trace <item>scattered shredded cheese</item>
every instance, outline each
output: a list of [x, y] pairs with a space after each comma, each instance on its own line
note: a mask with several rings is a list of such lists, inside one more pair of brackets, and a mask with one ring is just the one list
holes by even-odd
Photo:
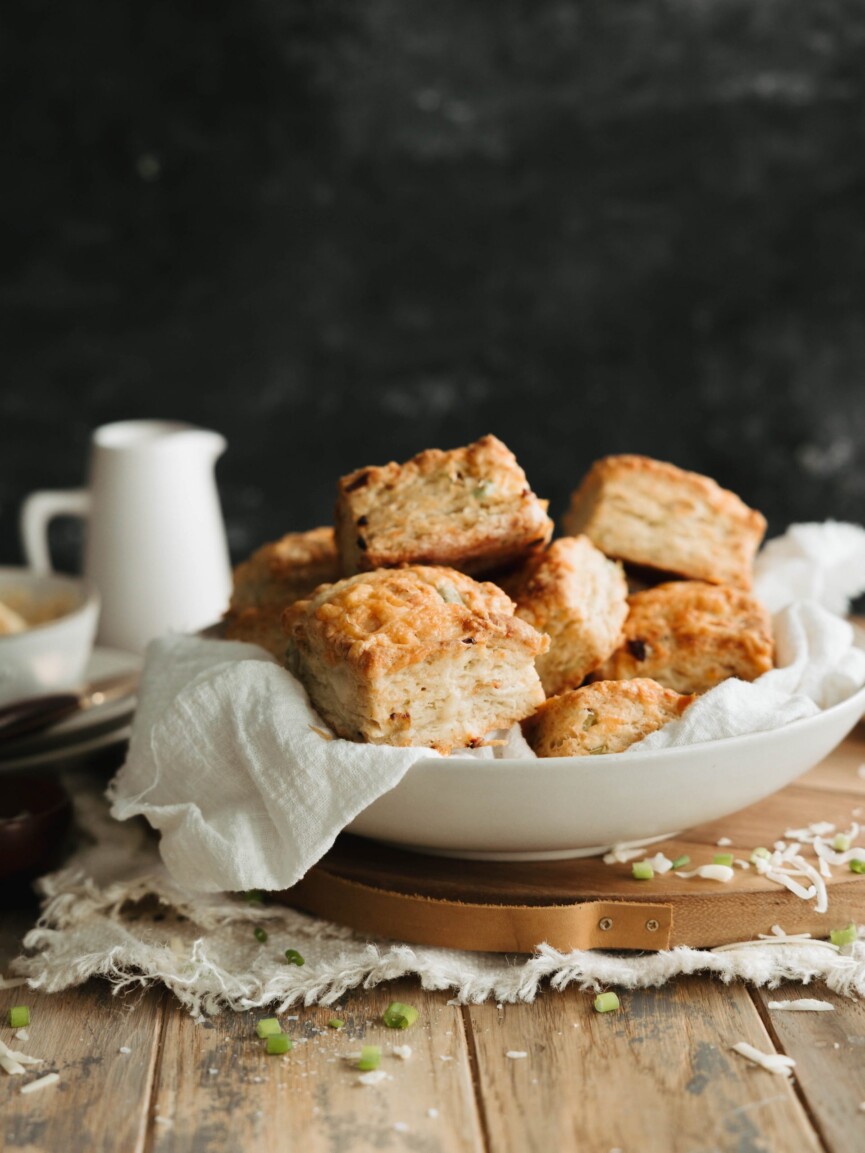
[[55, 1072], [51, 1072], [41, 1077], [36, 1080], [22, 1086], [20, 1093], [25, 1094], [38, 1091], [60, 1081], [59, 1074]]
[[394, 1055], [403, 1060], [408, 1060], [412, 1055], [413, 1051], [411, 1045], [395, 1045], [392, 1049]]
[[398, 1121], [393, 1123], [393, 1129], [398, 1132], [409, 1132], [409, 1126], [406, 1122]]
[[716, 845], [720, 847], [729, 846], [733, 844], [732, 840], [728, 837], [724, 836], [717, 840]]
[[730, 881], [735, 874], [734, 869], [728, 865], [706, 864], [688, 872], [680, 871], [676, 874], [683, 878], [701, 877], [700, 878], [720, 881], [726, 883]]
[[13, 1035], [16, 1040], [20, 1040], [25, 1041], [30, 1039], [29, 1033], [26, 1028], [18, 1028]]
[[622, 845], [614, 845], [610, 851], [603, 858], [603, 862], [607, 864], [626, 863], [637, 858], [642, 856], [644, 852], [643, 848], [631, 848], [624, 844]]
[[25, 1066], [39, 1065], [43, 1063], [42, 1059], [35, 1058], [19, 1051], [9, 1048], [4, 1042], [0, 1041], [0, 1067], [9, 1075], [19, 1075], [25, 1073]]
[[[437, 1108], [431, 1107], [427, 1110], [427, 1117], [434, 1119], [439, 1116], [439, 1112]], [[862, 1108], [865, 1108], [865, 1104], [863, 1104]]]
[[515, 1059], [520, 1059], [527, 1058], [528, 1054], [526, 1051], [509, 1050], [505, 1054], [506, 1058], [517, 1060]]
[[803, 998], [796, 1000], [770, 1001], [768, 1005], [769, 1010], [814, 1011], [820, 1012], [827, 1011], [834, 1011], [834, 1005], [824, 1000]]
[[772, 1073], [787, 1077], [791, 1076], [792, 1069], [796, 1063], [793, 1059], [782, 1054], [772, 1053], [764, 1053], [746, 1042], [739, 1042], [731, 1047], [736, 1052]]
[[386, 1080], [391, 1079], [389, 1074], [382, 1070], [372, 1070], [358, 1075], [357, 1080], [360, 1084], [367, 1086], [372, 1086], [377, 1085]]

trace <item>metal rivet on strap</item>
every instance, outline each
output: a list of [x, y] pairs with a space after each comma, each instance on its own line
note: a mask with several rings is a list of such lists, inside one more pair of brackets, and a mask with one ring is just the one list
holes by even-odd
[[608, 917], [604, 917], [598, 921], [598, 926], [602, 931], [606, 931], [611, 929], [613, 925], [612, 919]]
[[653, 932], [657, 931], [661, 927], [658, 921], [654, 919], [651, 919], [646, 922], [645, 927], [649, 932]]

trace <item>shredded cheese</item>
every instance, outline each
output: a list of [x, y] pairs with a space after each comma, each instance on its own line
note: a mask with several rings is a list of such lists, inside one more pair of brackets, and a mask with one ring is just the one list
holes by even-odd
[[381, 1083], [386, 1080], [391, 1079], [389, 1074], [382, 1070], [372, 1070], [358, 1075], [357, 1079], [359, 1083], [368, 1086], [373, 1086]]
[[785, 1055], [774, 1053], [764, 1053], [746, 1042], [739, 1042], [731, 1047], [735, 1052], [772, 1073], [787, 1077], [791, 1076], [792, 1070], [796, 1063], [793, 1059]]
[[829, 1002], [824, 1000], [803, 998], [796, 1000], [770, 1001], [767, 1006], [771, 1010], [806, 1011], [814, 1011], [818, 1012], [833, 1011], [835, 1007]]
[[38, 1091], [59, 1082], [59, 1074], [55, 1072], [51, 1072], [38, 1079], [22, 1086], [20, 1092], [26, 1094]]
[[0, 1067], [9, 1075], [19, 1075], [25, 1073], [25, 1067], [44, 1063], [41, 1059], [35, 1058], [19, 1051], [9, 1048], [4, 1042], [0, 1040]]

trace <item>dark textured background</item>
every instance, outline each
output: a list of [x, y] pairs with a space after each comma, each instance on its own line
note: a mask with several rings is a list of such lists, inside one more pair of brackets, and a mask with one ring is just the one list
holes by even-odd
[[[89, 430], [108, 420], [137, 416], [180, 417], [220, 430], [230, 443], [216, 470], [235, 559], [268, 538], [330, 519], [335, 476], [360, 465], [404, 458], [425, 446], [454, 447], [492, 430], [511, 446], [556, 515], [592, 459], [613, 451], [640, 451], [710, 473], [767, 513], [773, 533], [794, 519], [865, 519], [865, 9], [861, 2], [781, 0], [596, 0], [584, 3], [402, 0], [228, 0], [56, 5], [29, 0], [5, 6], [0, 65], [4, 111], [0, 373], [0, 563], [20, 561], [16, 522], [22, 496], [35, 488], [76, 486], [83, 478]], [[53, 533], [61, 567], [76, 564], [78, 531], [61, 522]]]

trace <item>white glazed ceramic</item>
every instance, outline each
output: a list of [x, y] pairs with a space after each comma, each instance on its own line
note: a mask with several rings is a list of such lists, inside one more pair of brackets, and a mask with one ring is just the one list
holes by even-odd
[[76, 687], [82, 682], [93, 645], [99, 612], [99, 598], [92, 584], [86, 580], [53, 574], [40, 574], [23, 567], [0, 567], [0, 600], [12, 607], [29, 606], [61, 605], [66, 609], [61, 616], [29, 628], [24, 632], [0, 636], [0, 705], [25, 697]]
[[143, 420], [107, 424], [92, 433], [89, 488], [81, 490], [33, 493], [24, 503], [21, 516], [22, 541], [29, 565], [42, 572], [51, 571], [46, 529], [51, 518], [63, 514], [87, 517], [84, 571], [101, 593], [102, 605], [98, 644], [139, 653], [151, 639], [169, 631], [192, 632], [219, 618], [227, 606], [232, 583], [226, 536], [214, 476], [214, 464], [227, 445], [221, 435], [178, 422]]
[[347, 831], [420, 852], [492, 860], [537, 860], [597, 855], [622, 842], [657, 840], [699, 824], [727, 816], [776, 792], [818, 763], [839, 744], [865, 714], [865, 688], [847, 700], [816, 715], [775, 730], [688, 746], [640, 753], [639, 749], [597, 757], [497, 760], [458, 758], [430, 759], [416, 763], [394, 789], [379, 798], [353, 821]]

